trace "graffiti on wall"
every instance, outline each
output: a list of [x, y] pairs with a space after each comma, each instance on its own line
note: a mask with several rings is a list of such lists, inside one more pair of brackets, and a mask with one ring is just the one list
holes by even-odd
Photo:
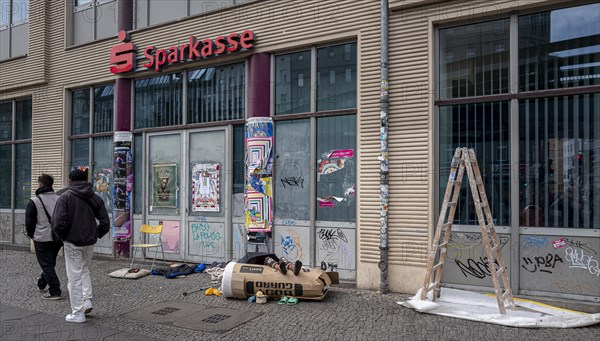
[[[457, 265], [456, 266], [460, 272], [456, 271], [452, 273], [462, 274], [461, 279], [483, 279], [492, 275], [491, 273], [486, 252], [483, 247], [482, 237], [480, 233], [451, 233], [446, 259], [447, 264]], [[500, 235], [499, 242], [502, 251], [509, 242], [509, 237]], [[498, 261], [495, 262], [496, 267], [499, 267]], [[508, 264], [508, 260], [505, 258], [505, 264]], [[447, 276], [452, 271], [446, 271]], [[457, 279], [449, 281], [456, 281]]]
[[597, 255], [598, 251], [593, 249], [593, 247], [589, 244], [580, 240], [576, 240], [571, 238], [563, 238], [565, 245], [581, 249], [591, 254]]
[[300, 260], [304, 259], [303, 248], [301, 244], [300, 235], [298, 231], [294, 229], [287, 229], [282, 235], [280, 239], [280, 243], [282, 248], [283, 256], [291, 260]]
[[[450, 238], [447, 260], [454, 260], [456, 266], [460, 269], [463, 276], [481, 279], [491, 276], [487, 256], [482, 246], [482, 235], [478, 233], [467, 234], [469, 233], [453, 233]], [[509, 241], [508, 237], [501, 236], [498, 239], [502, 250]], [[494, 261], [497, 268], [499, 266], [498, 262]]]
[[531, 236], [526, 236], [521, 239], [521, 246], [523, 250], [529, 250], [534, 249], [539, 250], [540, 248], [544, 248], [550, 245], [547, 237]]
[[0, 214], [0, 241], [11, 242], [12, 242], [12, 227], [10, 214]]
[[[461, 260], [466, 261], [469, 259], [475, 259], [479, 257], [486, 257], [485, 251], [483, 248], [483, 243], [481, 233], [452, 233], [450, 237], [447, 256], [446, 257], [447, 260]], [[499, 242], [502, 250], [508, 243], [510, 238], [503, 236], [499, 236]]]
[[340, 269], [354, 269], [355, 263], [355, 255], [354, 244], [355, 246], [354, 230], [345, 230], [338, 228], [319, 228], [317, 231], [317, 264], [320, 264], [321, 262], [337, 264]]
[[533, 273], [538, 271], [547, 273], [552, 274], [553, 269], [556, 267], [557, 263], [563, 263], [563, 259], [559, 255], [555, 253], [553, 254], [549, 253], [545, 256], [527, 257], [522, 257], [523, 263], [521, 267], [527, 271]]
[[309, 191], [308, 180], [305, 174], [309, 173], [308, 166], [308, 156], [300, 152], [294, 153], [287, 152], [283, 153], [277, 154], [276, 170], [278, 179], [275, 184], [276, 188], [276, 196], [275, 215], [279, 217], [285, 217], [291, 219], [308, 220], [309, 204]]
[[591, 274], [595, 276], [600, 277], [600, 272], [598, 260], [594, 259], [590, 254], [586, 255], [584, 250], [570, 247], [565, 248], [565, 260], [569, 263], [569, 268], [582, 269], [587, 270]]
[[233, 259], [239, 259], [244, 256], [246, 252], [247, 234], [243, 223], [233, 223], [234, 227], [232, 232], [233, 246]]
[[25, 226], [25, 214], [23, 213], [21, 214], [15, 214], [14, 217], [14, 230], [15, 236], [14, 234], [15, 244], [29, 245], [30, 241], [28, 237], [26, 236], [25, 231], [26, 231]]
[[520, 261], [520, 280], [522, 284], [521, 289], [564, 293], [582, 295], [591, 295], [596, 296], [600, 290], [598, 252], [600, 248], [600, 240], [595, 237], [564, 237], [535, 235], [537, 236], [521, 236], [520, 241], [520, 250], [521, 254]]
[[224, 234], [222, 224], [218, 223], [199, 222], [191, 223], [192, 249], [201, 256], [220, 256], [224, 245]]

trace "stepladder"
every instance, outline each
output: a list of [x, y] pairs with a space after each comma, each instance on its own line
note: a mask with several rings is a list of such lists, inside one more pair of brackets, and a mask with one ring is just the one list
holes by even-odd
[[452, 231], [453, 223], [457, 208], [463, 178], [466, 171], [481, 233], [483, 246], [487, 259], [487, 264], [491, 274], [495, 295], [500, 313], [506, 314], [506, 300], [510, 309], [515, 309], [514, 301], [506, 268], [501, 251], [501, 245], [494, 224], [491, 210], [484, 186], [481, 173], [474, 150], [459, 146], [455, 151], [450, 167], [448, 181], [431, 247], [428, 251], [427, 268], [420, 296], [420, 300], [425, 300], [429, 292], [433, 291], [432, 296], [433, 302], [440, 298], [441, 291], [440, 284]]

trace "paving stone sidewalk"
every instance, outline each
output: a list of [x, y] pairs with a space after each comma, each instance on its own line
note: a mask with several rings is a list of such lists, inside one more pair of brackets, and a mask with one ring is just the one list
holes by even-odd
[[[148, 276], [138, 280], [113, 279], [107, 275], [112, 271], [128, 267], [128, 262], [102, 259], [94, 259], [92, 266], [92, 276], [94, 295], [94, 310], [88, 322], [82, 325], [65, 324], [64, 317], [69, 311], [69, 298], [58, 301], [43, 301], [32, 280], [40, 271], [33, 253], [21, 251], [0, 250], [0, 320], [2, 324], [0, 341], [16, 339], [10, 333], [20, 326], [30, 331], [26, 340], [53, 340], [44, 337], [40, 331], [46, 331], [45, 335], [59, 335], [61, 340], [125, 340], [129, 341], [153, 338], [159, 340], [391, 340], [553, 340], [561, 339], [587, 340], [600, 338], [600, 324], [592, 327], [569, 329], [533, 329], [513, 328], [419, 313], [400, 306], [395, 302], [408, 299], [408, 295], [392, 294], [379, 296], [375, 291], [340, 288], [334, 288], [322, 302], [301, 301], [295, 306], [283, 306], [273, 302], [262, 305], [196, 293], [183, 297], [183, 292], [218, 284], [211, 282], [208, 274], [194, 274], [178, 279], [168, 279], [158, 276]], [[193, 303], [214, 307], [252, 311], [261, 315], [222, 334], [148, 323], [125, 318], [123, 314], [164, 301]], [[57, 269], [63, 291], [68, 297], [64, 259], [59, 256]], [[48, 334], [48, 326], [60, 331], [52, 334]], [[45, 327], [33, 328], [33, 322]]]

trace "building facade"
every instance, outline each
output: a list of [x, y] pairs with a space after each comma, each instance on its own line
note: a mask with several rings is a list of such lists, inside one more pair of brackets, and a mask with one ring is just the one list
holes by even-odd
[[[56, 176], [58, 189], [67, 185], [66, 176], [74, 166], [89, 169], [90, 179], [120, 228], [123, 212], [131, 211], [130, 227], [134, 234], [142, 223], [163, 223], [167, 259], [197, 262], [226, 261], [239, 258], [247, 249], [244, 199], [247, 156], [244, 125], [250, 117], [271, 117], [274, 122], [272, 204], [273, 230], [269, 242], [275, 252], [310, 265], [336, 264], [341, 278], [363, 288], [379, 288], [380, 236], [380, 1], [68, 1], [61, 5], [40, 1], [4, 0], [0, 33], [0, 173], [5, 190], [0, 195], [0, 242], [28, 245], [23, 233], [24, 209], [37, 176], [43, 172]], [[476, 149], [514, 292], [599, 301], [600, 197], [593, 195], [600, 190], [600, 115], [600, 11], [597, 3], [565, 1], [389, 1], [389, 210], [389, 282], [391, 291], [413, 293], [422, 285], [428, 248], [435, 226], [454, 148], [464, 146]], [[465, 186], [459, 205], [443, 279], [444, 285], [473, 289], [490, 288], [491, 279], [481, 247], [475, 212]], [[119, 242], [105, 237], [97, 246], [97, 252], [111, 254], [121, 251]], [[119, 167], [120, 150], [131, 147], [128, 171]], [[121, 145], [120, 133], [131, 133], [131, 144]], [[198, 202], [204, 189], [211, 206]], [[111, 66], [125, 68], [124, 72], [111, 72]], [[115, 186], [122, 180], [132, 186]]]

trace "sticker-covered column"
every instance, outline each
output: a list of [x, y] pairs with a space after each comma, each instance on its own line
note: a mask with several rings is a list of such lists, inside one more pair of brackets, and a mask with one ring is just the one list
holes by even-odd
[[245, 225], [250, 238], [254, 237], [259, 239], [264, 238], [263, 234], [272, 232], [273, 220], [272, 176], [273, 150], [273, 123], [270, 117], [257, 117], [248, 119], [246, 125], [246, 169], [245, 212], [246, 220]]
[[132, 132], [115, 132], [114, 137], [113, 164], [113, 226], [114, 252], [115, 256], [129, 257], [129, 241], [131, 237], [131, 198], [133, 182], [133, 156], [131, 148], [132, 140]]

